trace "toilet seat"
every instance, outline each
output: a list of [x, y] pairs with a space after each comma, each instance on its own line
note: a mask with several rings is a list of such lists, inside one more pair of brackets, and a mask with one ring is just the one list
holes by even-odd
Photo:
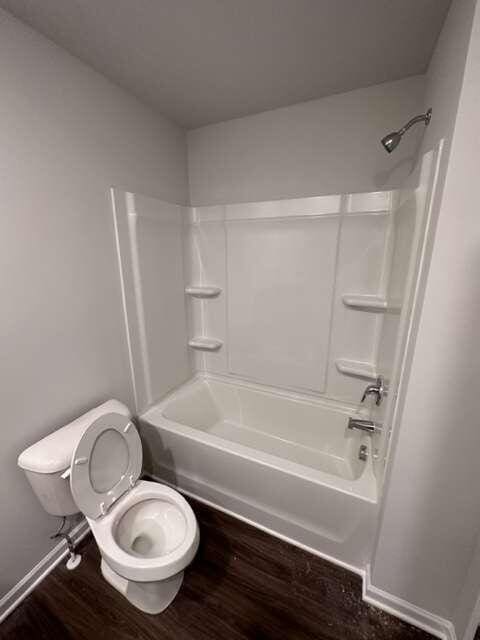
[[[95, 520], [87, 518], [102, 555], [110, 567], [120, 575], [129, 580], [144, 582], [151, 582], [166, 579], [182, 571], [193, 559], [198, 548], [199, 540], [198, 526], [192, 509], [185, 499], [176, 491], [164, 485], [155, 482], [145, 481], [139, 481], [132, 490], [122, 497], [114, 507], [104, 516]], [[156, 500], [168, 502], [173, 505], [181, 511], [185, 521], [185, 532], [181, 543], [170, 552], [152, 557], [138, 556], [126, 552], [119, 544], [117, 540], [117, 528], [122, 518], [133, 506], [148, 500]]]
[[[195, 516], [189, 504], [177, 491], [156, 482], [138, 481], [142, 465], [142, 450], [140, 438], [134, 425], [128, 417], [114, 412], [100, 417], [87, 428], [77, 445], [72, 456], [70, 482], [72, 493], [76, 503], [86, 517], [104, 559], [111, 569], [127, 580], [142, 582], [152, 582], [166, 579], [179, 573], [191, 562], [197, 550], [199, 541], [198, 527]], [[135, 527], [146, 532], [159, 551], [151, 555], [127, 551], [128, 527]], [[153, 502], [153, 509], [142, 509], [142, 505], [148, 501]], [[130, 511], [128, 518], [122, 521]], [[166, 552], [161, 553], [162, 546]]]
[[133, 488], [140, 475], [142, 466], [142, 448], [140, 438], [136, 429], [129, 417], [114, 412], [99, 417], [88, 427], [80, 439], [72, 455], [70, 481], [71, 490], [76, 504], [85, 515], [91, 518], [97, 518], [105, 515], [112, 506], [120, 497]]

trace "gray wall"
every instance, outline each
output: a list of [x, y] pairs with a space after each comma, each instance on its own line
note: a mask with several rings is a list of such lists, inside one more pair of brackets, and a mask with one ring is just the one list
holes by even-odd
[[16, 463], [17, 455], [28, 445], [102, 400], [113, 396], [131, 405], [132, 401], [108, 188], [113, 185], [180, 203], [188, 201], [184, 132], [161, 118], [55, 45], [0, 11], [0, 121], [1, 125], [0, 172], [2, 177], [0, 246], [2, 306], [0, 325], [2, 347], [0, 382], [2, 406], [0, 510], [0, 594], [4, 593], [38, 562], [51, 546], [48, 536], [58, 522], [44, 513]]
[[398, 127], [423, 108], [424, 76], [415, 76], [404, 80], [379, 85], [204, 127], [188, 132], [190, 194], [192, 205], [202, 205], [301, 197], [334, 193], [372, 191], [400, 186], [412, 168], [423, 131], [419, 128], [411, 131], [391, 157], [380, 147], [380, 138], [388, 132]]
[[432, 123], [427, 132], [422, 151], [433, 147], [440, 138], [446, 138], [446, 152], [442, 159], [437, 193], [432, 214], [437, 221], [434, 245], [430, 247], [431, 259], [408, 381], [393, 462], [389, 470], [376, 550], [373, 560], [372, 582], [375, 586], [456, 623], [458, 638], [462, 637], [476, 594], [480, 581], [478, 561], [476, 580], [469, 576], [470, 593], [462, 593], [472, 561], [480, 525], [480, 486], [478, 404], [476, 391], [480, 374], [478, 318], [480, 314], [480, 265], [479, 261], [480, 229], [478, 214], [478, 141], [480, 137], [478, 110], [480, 98], [480, 8], [476, 11], [475, 27], [471, 41], [470, 36], [475, 6], [474, 0], [456, 0], [452, 6], [437, 46], [427, 77], [426, 105], [433, 107]]

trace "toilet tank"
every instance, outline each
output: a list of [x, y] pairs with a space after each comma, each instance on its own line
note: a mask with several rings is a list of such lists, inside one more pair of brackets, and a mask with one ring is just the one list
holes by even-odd
[[69, 473], [72, 456], [78, 442], [88, 427], [100, 416], [110, 413], [117, 413], [131, 418], [131, 413], [125, 405], [116, 400], [110, 400], [84, 414], [72, 422], [55, 431], [29, 447], [18, 457], [18, 464], [24, 471], [33, 489], [44, 509], [49, 513], [56, 516], [66, 516], [78, 513], [79, 509], [75, 503], [70, 488]]

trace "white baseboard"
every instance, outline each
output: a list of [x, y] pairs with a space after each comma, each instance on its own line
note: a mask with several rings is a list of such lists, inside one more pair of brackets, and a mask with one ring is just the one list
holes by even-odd
[[[26, 575], [6, 594], [0, 600], [0, 623], [30, 594], [33, 590], [68, 554], [68, 549], [65, 540], [62, 540]], [[88, 524], [86, 520], [81, 521], [70, 534], [75, 545], [85, 537], [89, 530]]]
[[451, 622], [416, 606], [411, 603], [378, 588], [371, 584], [370, 575], [370, 567], [367, 565], [363, 581], [363, 600], [368, 603], [417, 627], [443, 640], [456, 640], [456, 635], [455, 630]]

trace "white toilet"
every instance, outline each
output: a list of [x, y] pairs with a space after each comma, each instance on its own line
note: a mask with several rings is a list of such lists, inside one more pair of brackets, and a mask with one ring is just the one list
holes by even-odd
[[142, 451], [140, 438], [127, 408], [118, 401], [110, 400], [26, 449], [19, 457], [18, 464], [24, 470], [35, 492], [46, 511], [56, 516], [66, 516], [81, 511], [85, 514], [102, 556], [101, 570], [104, 577], [133, 604], [143, 611], [152, 614], [160, 613], [171, 603], [181, 586], [184, 569], [194, 558], [199, 542], [199, 532], [195, 516], [187, 501], [176, 491], [159, 483], [139, 480], [142, 464]]

